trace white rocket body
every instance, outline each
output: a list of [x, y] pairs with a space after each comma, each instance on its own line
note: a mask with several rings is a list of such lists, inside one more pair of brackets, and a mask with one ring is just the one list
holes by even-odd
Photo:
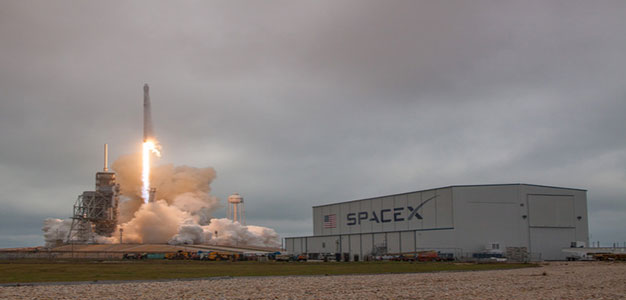
[[153, 132], [151, 116], [150, 99], [149, 92], [149, 88], [148, 84], [145, 84], [143, 88], [144, 92], [144, 101], [143, 105], [144, 111], [143, 110], [144, 115], [143, 134], [143, 141], [145, 142], [153, 138]]

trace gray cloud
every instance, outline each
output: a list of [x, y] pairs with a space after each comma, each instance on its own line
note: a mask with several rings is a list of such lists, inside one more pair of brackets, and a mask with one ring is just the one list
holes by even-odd
[[162, 161], [217, 169], [213, 193], [222, 199], [236, 191], [245, 195], [249, 223], [275, 227], [282, 235], [302, 235], [311, 233], [311, 206], [320, 204], [455, 184], [522, 182], [588, 188], [591, 239], [609, 242], [626, 240], [626, 231], [615, 229], [626, 216], [626, 122], [622, 121], [626, 110], [626, 64], [625, 3], [621, 1], [519, 1], [515, 2], [471, 1], [336, 1], [235, 3], [231, 1], [191, 3], [115, 2], [100, 3], [4, 1], [0, 8], [0, 201], [4, 208], [0, 222], [2, 246], [40, 244], [39, 229], [43, 216], [69, 216], [76, 194], [92, 188], [94, 172], [100, 168], [101, 143], [109, 142], [112, 157], [137, 151], [141, 136], [141, 85], [150, 82], [156, 132], [164, 148]]

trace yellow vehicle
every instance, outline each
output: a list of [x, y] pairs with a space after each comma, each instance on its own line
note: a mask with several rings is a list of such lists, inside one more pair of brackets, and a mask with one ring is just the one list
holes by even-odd
[[232, 255], [228, 253], [224, 253], [216, 252], [215, 251], [209, 253], [207, 258], [212, 261], [229, 260], [230, 260]]
[[174, 253], [169, 253], [165, 254], [164, 258], [166, 259], [175, 260], [180, 260], [191, 259], [193, 253], [189, 252], [185, 252], [185, 251], [180, 250]]

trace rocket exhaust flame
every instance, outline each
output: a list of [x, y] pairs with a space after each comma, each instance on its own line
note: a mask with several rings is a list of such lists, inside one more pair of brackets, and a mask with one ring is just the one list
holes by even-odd
[[143, 143], [142, 160], [142, 190], [141, 188], [143, 203], [148, 203], [150, 199], [150, 176], [151, 162], [150, 157], [153, 152], [156, 156], [160, 157], [160, 153], [159, 148], [153, 141], [149, 140]]
[[141, 175], [142, 187], [141, 192], [144, 203], [150, 202], [150, 193], [151, 189], [150, 184], [150, 170], [151, 166], [150, 159], [151, 154], [154, 153], [158, 156], [160, 156], [159, 147], [154, 139], [152, 127], [149, 88], [148, 84], [145, 84], [143, 88], [144, 93], [143, 112], [144, 121], [143, 124], [143, 139], [142, 162], [142, 177]]

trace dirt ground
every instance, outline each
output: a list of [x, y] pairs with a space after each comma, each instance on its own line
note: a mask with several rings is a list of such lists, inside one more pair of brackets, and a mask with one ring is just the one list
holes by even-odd
[[596, 262], [556, 262], [543, 264], [538, 268], [530, 268], [510, 270], [405, 274], [369, 275], [313, 276], [263, 277], [242, 277], [205, 280], [141, 282], [102, 284], [73, 284], [55, 285], [9, 286], [0, 287], [0, 299], [626, 299], [626, 263]]

